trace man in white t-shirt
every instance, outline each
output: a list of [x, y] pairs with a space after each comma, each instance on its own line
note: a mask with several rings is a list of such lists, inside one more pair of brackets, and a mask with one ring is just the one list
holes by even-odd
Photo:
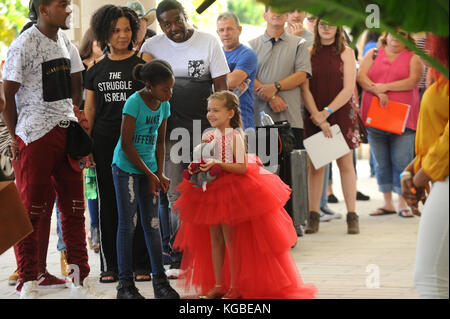
[[4, 69], [4, 84], [6, 107], [3, 116], [12, 139], [11, 146], [16, 183], [25, 207], [29, 213], [34, 232], [15, 246], [19, 277], [18, 288], [22, 298], [37, 298], [37, 280], [43, 279], [38, 272], [40, 256], [47, 249], [41, 243], [49, 240], [37, 234], [46, 233], [50, 225], [50, 220], [56, 193], [61, 214], [62, 228], [67, 249], [68, 261], [75, 268], [72, 290], [78, 297], [86, 296], [88, 290], [81, 285], [90, 272], [85, 238], [83, 182], [82, 173], [73, 169], [69, 162], [66, 147], [68, 121], [77, 121], [73, 111], [71, 81], [72, 67], [70, 57], [70, 42], [60, 28], [66, 28], [72, 11], [68, 1], [62, 0], [34, 0], [34, 7], [38, 15], [37, 23], [18, 37], [9, 48]]
[[[176, 79], [171, 102], [171, 116], [168, 120], [166, 144], [166, 175], [171, 181], [168, 196], [170, 209], [178, 198], [180, 194], [175, 189], [182, 180], [182, 172], [189, 163], [192, 144], [200, 144], [201, 134], [209, 125], [206, 118], [207, 108], [207, 98], [215, 91], [227, 90], [227, 76], [229, 70], [225, 56], [218, 41], [214, 36], [189, 27], [186, 21], [187, 19], [183, 6], [175, 0], [165, 0], [158, 4], [156, 12], [157, 19], [164, 34], [155, 36], [147, 40], [142, 47], [142, 51], [151, 55], [156, 58], [165, 60], [171, 65]], [[172, 241], [175, 235], [179, 225], [177, 214], [171, 214]], [[179, 268], [180, 256], [175, 254], [172, 268]], [[181, 155], [181, 159], [170, 155], [186, 150], [190, 150]]]

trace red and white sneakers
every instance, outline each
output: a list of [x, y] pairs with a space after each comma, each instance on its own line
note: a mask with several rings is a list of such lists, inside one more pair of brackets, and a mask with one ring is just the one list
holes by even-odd
[[[36, 288], [41, 289], [47, 289], [66, 288], [66, 281], [58, 278], [52, 275], [46, 271], [46, 272], [39, 275], [36, 282]], [[19, 278], [16, 283], [15, 290], [16, 288], [16, 293], [21, 294], [22, 288], [24, 284], [23, 279]]]
[[37, 280], [39, 289], [49, 289], [62, 288], [66, 288], [66, 281], [58, 278], [52, 275], [46, 271], [46, 272], [38, 276]]
[[20, 291], [15, 291], [20, 295], [20, 299], [37, 299], [39, 295], [39, 292], [37, 286], [37, 281], [28, 281], [24, 283], [19, 279], [16, 283], [21, 286], [19, 287]]

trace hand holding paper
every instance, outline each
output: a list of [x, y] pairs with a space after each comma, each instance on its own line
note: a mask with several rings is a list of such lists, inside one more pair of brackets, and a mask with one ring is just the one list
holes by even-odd
[[315, 134], [304, 140], [304, 145], [310, 159], [316, 170], [337, 159], [340, 158], [350, 152], [350, 149], [343, 135], [339, 126], [335, 123], [330, 130], [331, 138], [325, 136], [323, 131]]

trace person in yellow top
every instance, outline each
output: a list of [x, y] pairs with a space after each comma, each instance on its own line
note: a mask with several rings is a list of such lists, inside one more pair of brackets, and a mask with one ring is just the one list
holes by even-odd
[[[416, 158], [412, 161], [401, 175], [402, 194], [411, 208], [418, 216], [418, 202], [425, 199], [425, 191], [432, 183], [431, 190], [425, 203], [419, 227], [416, 256], [416, 266], [414, 279], [416, 288], [421, 298], [440, 299], [449, 299], [449, 157], [449, 81], [435, 70], [431, 71], [436, 82], [425, 91], [421, 105], [416, 136]], [[428, 39], [429, 50], [435, 58], [448, 67], [449, 63], [448, 37], [441, 37], [430, 35]]]

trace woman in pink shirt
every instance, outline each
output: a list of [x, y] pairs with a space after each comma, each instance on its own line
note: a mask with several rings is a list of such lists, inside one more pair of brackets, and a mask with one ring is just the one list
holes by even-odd
[[[423, 66], [418, 56], [406, 49], [405, 45], [390, 34], [385, 34], [381, 40], [382, 46], [378, 49], [372, 49], [365, 56], [361, 64], [357, 79], [363, 90], [361, 109], [362, 119], [365, 123], [371, 101], [374, 96], [378, 97], [382, 106], [386, 105], [389, 100], [411, 105], [404, 133], [400, 135], [373, 128], [367, 128], [370, 147], [377, 162], [376, 173], [380, 192], [384, 195], [384, 205], [369, 215], [374, 216], [396, 213], [392, 196], [392, 192], [399, 194], [399, 215], [403, 217], [409, 217], [413, 216], [401, 194], [400, 174], [414, 157], [415, 130], [416, 130], [419, 111], [419, 92], [418, 85], [423, 72]], [[398, 33], [412, 41], [414, 41], [408, 33], [399, 30]]]

